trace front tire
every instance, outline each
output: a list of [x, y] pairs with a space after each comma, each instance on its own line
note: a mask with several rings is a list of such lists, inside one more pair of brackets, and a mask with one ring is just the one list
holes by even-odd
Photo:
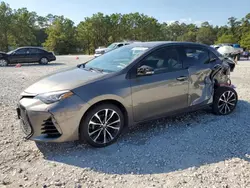
[[83, 119], [80, 125], [80, 140], [86, 142], [90, 145], [94, 147], [104, 147], [110, 145], [116, 141], [120, 135], [123, 129], [124, 125], [124, 116], [121, 110], [116, 106], [112, 104], [102, 104], [91, 109]]
[[238, 97], [237, 93], [233, 88], [229, 87], [220, 87], [215, 90], [214, 98], [212, 106], [212, 110], [214, 114], [219, 115], [227, 115], [233, 112], [236, 107], [238, 101]]
[[0, 59], [0, 67], [4, 67], [8, 65], [8, 61], [5, 59]]
[[46, 57], [44, 57], [40, 59], [39, 64], [43, 65], [47, 65], [49, 61]]

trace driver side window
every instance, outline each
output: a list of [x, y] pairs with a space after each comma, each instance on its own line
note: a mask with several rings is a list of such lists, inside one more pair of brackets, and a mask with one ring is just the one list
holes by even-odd
[[168, 47], [164, 47], [153, 52], [149, 55], [141, 62], [140, 66], [145, 65], [153, 68], [155, 73], [158, 74], [156, 73], [172, 72], [177, 71], [182, 69], [182, 64], [179, 60], [177, 50], [174, 48]]
[[27, 49], [20, 49], [16, 51], [15, 54], [20, 55], [27, 54]]

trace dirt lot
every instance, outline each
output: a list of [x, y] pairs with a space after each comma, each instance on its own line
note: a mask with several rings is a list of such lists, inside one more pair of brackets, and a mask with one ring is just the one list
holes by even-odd
[[28, 65], [17, 68], [13, 66], [0, 69], [0, 187], [78, 187], [119, 187], [141, 188], [154, 187], [186, 187], [190, 188], [201, 187], [250, 188], [250, 182], [250, 65], [250, 61], [241, 61], [232, 75], [232, 82], [236, 85], [239, 96], [239, 101], [237, 109], [233, 114], [223, 117], [214, 116], [208, 111], [202, 111], [173, 118], [168, 118], [136, 126], [123, 136], [114, 144], [106, 148], [96, 149], [75, 142], [59, 144], [39, 144], [32, 141], [26, 141], [22, 139], [18, 121], [16, 117], [15, 106], [20, 92], [37, 79], [56, 70], [75, 65], [86, 60], [91, 57], [82, 56], [77, 60], [72, 56], [60, 56], [56, 62], [48, 66]]

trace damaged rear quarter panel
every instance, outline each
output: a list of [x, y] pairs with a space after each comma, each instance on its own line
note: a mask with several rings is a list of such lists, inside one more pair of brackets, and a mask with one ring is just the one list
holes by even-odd
[[189, 95], [188, 102], [189, 106], [209, 104], [213, 102], [213, 98], [214, 90], [215, 80], [219, 83], [227, 83], [230, 74], [229, 67], [227, 64], [221, 62], [221, 61], [217, 61], [212, 63], [201, 65], [203, 66], [195, 66], [189, 67], [188, 72], [189, 70]]
[[193, 66], [188, 69], [189, 73], [189, 99], [188, 97], [189, 101], [188, 102], [189, 106], [192, 106], [205, 103], [205, 104], [208, 103], [213, 94], [213, 83], [211, 79], [210, 80], [210, 75], [212, 71], [210, 67], [211, 66], [203, 67]]

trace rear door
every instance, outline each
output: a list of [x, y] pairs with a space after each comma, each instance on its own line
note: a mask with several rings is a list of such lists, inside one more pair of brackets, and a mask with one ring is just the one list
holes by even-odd
[[189, 45], [187, 46], [183, 46], [178, 48], [179, 53], [184, 66], [188, 71], [189, 75], [189, 84], [188, 101], [188, 105], [191, 106], [207, 104], [210, 99], [211, 99], [213, 90], [213, 86], [210, 77], [212, 70], [213, 66], [215, 66], [218, 62], [219, 64], [218, 58], [214, 60], [211, 62], [212, 57], [209, 50], [200, 46], [193, 45]]
[[187, 107], [188, 93], [188, 70], [183, 68], [182, 64], [180, 61], [175, 47], [163, 47], [163, 48], [156, 50], [143, 59], [135, 68], [135, 72], [141, 65], [146, 65], [154, 68], [154, 74], [150, 75], [142, 76], [136, 76], [130, 79], [132, 91], [132, 98], [133, 106], [134, 118], [136, 122], [164, 115], [170, 112], [182, 109]]
[[40, 50], [36, 48], [30, 48], [29, 51], [29, 58], [28, 56], [29, 62], [39, 62], [41, 54]]

